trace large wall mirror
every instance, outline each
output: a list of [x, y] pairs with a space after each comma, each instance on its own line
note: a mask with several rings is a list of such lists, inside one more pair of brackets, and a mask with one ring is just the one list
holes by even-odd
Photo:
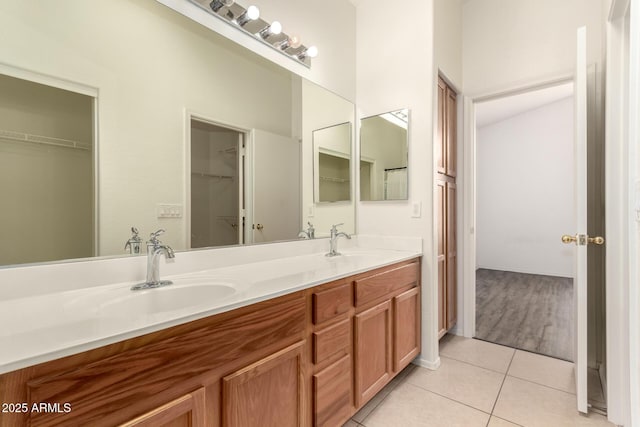
[[346, 222], [345, 231], [355, 231], [354, 205], [316, 208], [313, 198], [313, 131], [331, 126], [354, 122], [354, 106], [350, 102], [284, 69], [154, 1], [113, 0], [99, 3], [70, 0], [56, 1], [54, 20], [50, 9], [23, 0], [7, 0], [0, 3], [0, 26], [12, 37], [0, 43], [0, 196], [5, 207], [0, 215], [0, 266], [88, 257], [128, 255], [125, 245], [135, 225], [143, 242], [153, 230], [166, 229], [162, 240], [177, 250], [225, 245], [260, 243], [294, 239], [310, 220], [321, 235], [332, 223]]
[[374, 116], [363, 118], [360, 124], [360, 200], [365, 201], [398, 200], [408, 200], [408, 138], [409, 112], [406, 108]]

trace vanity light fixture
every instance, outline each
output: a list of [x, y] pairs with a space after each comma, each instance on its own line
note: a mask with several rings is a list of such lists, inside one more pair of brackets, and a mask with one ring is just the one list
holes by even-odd
[[307, 47], [303, 45], [299, 36], [295, 34], [289, 35], [283, 32], [283, 25], [277, 21], [270, 23], [260, 17], [260, 10], [254, 4], [246, 8], [236, 3], [236, 0], [189, 0], [210, 14], [220, 19], [250, 35], [256, 39], [288, 57], [310, 68], [312, 59], [318, 55], [318, 49], [314, 46]]

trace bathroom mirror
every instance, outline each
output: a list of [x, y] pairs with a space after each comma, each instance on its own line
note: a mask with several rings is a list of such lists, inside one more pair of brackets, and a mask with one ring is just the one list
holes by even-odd
[[408, 200], [408, 141], [409, 109], [401, 109], [361, 119], [360, 126], [360, 201]]
[[313, 131], [314, 180], [315, 203], [349, 201], [351, 197], [351, 123], [344, 123]]
[[[355, 230], [354, 204], [315, 209], [313, 201], [313, 131], [339, 123], [353, 123], [355, 117], [353, 104], [154, 1], [137, 2], [114, 0], [108, 2], [56, 1], [54, 20], [50, 9], [23, 0], [7, 0], [0, 3], [0, 25], [10, 37], [0, 44], [0, 74], [65, 92], [83, 106], [81, 125], [76, 129], [60, 126], [41, 115], [28, 114], [22, 122], [11, 119], [0, 123], [0, 155], [5, 163], [14, 161], [6, 154], [30, 156], [42, 165], [49, 156], [60, 169], [36, 176], [21, 167], [18, 175], [3, 175], [0, 191], [6, 215], [0, 218], [0, 232], [5, 250], [0, 252], [0, 266], [101, 256], [129, 256], [125, 246], [135, 225], [143, 242], [153, 230], [166, 229], [162, 241], [177, 250], [223, 245], [262, 243], [294, 239], [310, 220], [321, 237], [332, 223], [344, 222], [347, 233]], [[12, 105], [0, 105], [0, 113], [25, 111], [23, 100], [40, 99], [31, 91], [18, 92]], [[74, 109], [50, 98], [46, 103], [64, 115]], [[224, 227], [224, 237], [218, 240], [211, 239], [218, 227]], [[234, 209], [217, 209], [222, 199]], [[21, 125], [29, 122], [38, 124], [34, 129]], [[74, 172], [62, 178], [58, 171]], [[81, 186], [84, 196], [75, 200], [80, 191]], [[284, 189], [280, 182], [291, 183]]]

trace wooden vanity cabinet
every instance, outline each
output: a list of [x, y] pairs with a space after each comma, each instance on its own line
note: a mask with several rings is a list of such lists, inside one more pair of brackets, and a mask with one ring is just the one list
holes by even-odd
[[377, 393], [420, 352], [420, 311], [419, 292], [420, 262], [410, 262], [401, 264], [358, 276], [354, 282], [355, 308], [354, 328], [355, 368], [355, 398], [357, 408], [361, 407]]
[[142, 427], [147, 426], [273, 427], [338, 426], [343, 424], [420, 352], [420, 262], [417, 258], [287, 295], [71, 356], [0, 375], [0, 402], [26, 402], [30, 406], [41, 402], [71, 404], [71, 412], [0, 413], [0, 427], [77, 425]]

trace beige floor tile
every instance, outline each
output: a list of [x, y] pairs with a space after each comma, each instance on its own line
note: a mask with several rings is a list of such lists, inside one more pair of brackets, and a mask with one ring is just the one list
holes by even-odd
[[519, 427], [519, 425], [510, 422], [494, 416], [492, 416], [489, 422], [488, 427]]
[[441, 366], [434, 371], [418, 367], [407, 376], [406, 382], [457, 401], [488, 413], [491, 413], [505, 375], [493, 371], [441, 356]]
[[577, 414], [575, 395], [516, 378], [508, 376], [504, 383], [493, 414], [496, 416], [527, 427], [588, 427], [592, 426], [613, 427], [603, 416], [591, 413], [588, 417]]
[[446, 335], [440, 342], [440, 355], [499, 372], [506, 373], [515, 350], [511, 348], [479, 340], [450, 335]]
[[569, 362], [549, 357], [524, 351], [517, 350], [514, 357], [508, 372], [508, 375], [533, 382], [553, 388], [575, 394], [575, 383], [574, 364]]
[[588, 393], [589, 401], [593, 403], [602, 408], [606, 408], [606, 405], [602, 386], [598, 371], [590, 368], [588, 371]]
[[489, 415], [407, 383], [403, 383], [393, 390], [383, 403], [376, 408], [370, 416], [365, 419], [363, 425], [369, 427], [486, 427]]
[[358, 427], [361, 425], [356, 422], [352, 420], [350, 420], [341, 427]]
[[355, 422], [361, 423], [367, 418], [376, 407], [380, 405], [380, 403], [384, 400], [388, 393], [385, 393], [384, 389], [377, 394], [366, 404], [355, 414], [352, 416], [352, 420], [357, 421]]

